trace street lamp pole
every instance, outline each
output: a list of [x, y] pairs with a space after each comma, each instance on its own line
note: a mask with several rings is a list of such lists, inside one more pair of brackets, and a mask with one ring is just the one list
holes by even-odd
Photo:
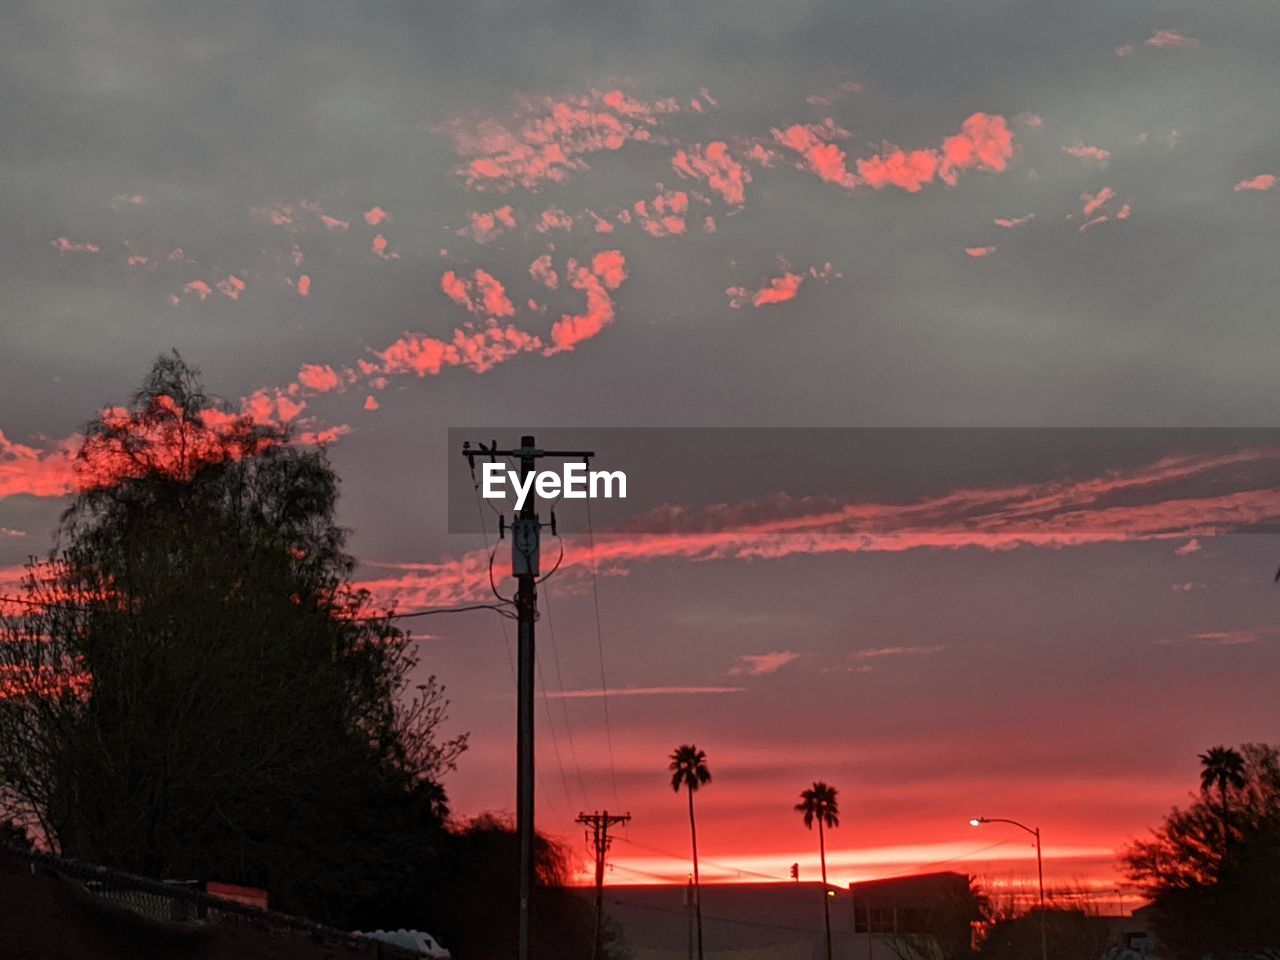
[[969, 820], [971, 826], [976, 827], [989, 823], [1006, 823], [1017, 827], [1032, 835], [1035, 840], [1036, 849], [1039, 893], [1040, 931], [1042, 960], [1048, 960], [1047, 945], [1047, 917], [1045, 897], [1041, 840], [1041, 835], [1039, 827], [1033, 828], [1013, 819], [979, 817]]

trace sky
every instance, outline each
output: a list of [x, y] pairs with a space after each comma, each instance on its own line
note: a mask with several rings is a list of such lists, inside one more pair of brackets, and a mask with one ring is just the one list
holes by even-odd
[[[449, 428], [482, 424], [511, 445], [529, 428], [593, 428], [603, 457], [620, 427], [1267, 427], [1273, 419], [1280, 157], [1280, 26], [1268, 1], [1233, 3], [1228, 14], [1191, 3], [677, 3], [219, 4], [10, 0], [1, 45], [0, 399], [0, 574], [43, 551], [73, 481], [67, 454], [96, 410], [125, 400], [159, 352], [175, 347], [230, 402], [326, 446], [344, 485], [340, 513], [364, 583], [403, 608], [485, 594], [483, 536], [449, 532]], [[690, 740], [707, 751], [715, 779], [698, 798], [704, 878], [814, 877], [817, 845], [790, 806], [815, 778], [838, 786], [844, 822], [830, 837], [832, 877], [844, 881], [948, 865], [1012, 884], [1035, 876], [1026, 836], [967, 818], [1005, 815], [1043, 827], [1049, 878], [1115, 888], [1114, 854], [1196, 786], [1196, 753], [1217, 743], [1275, 739], [1276, 535], [1240, 530], [1273, 519], [1265, 450], [1226, 464], [1184, 437], [1129, 453], [1111, 442], [1028, 472], [1017, 450], [957, 459], [958, 431], [920, 488], [862, 458], [825, 486], [764, 447], [725, 470], [661, 462], [642, 506], [686, 509], [715, 542], [600, 535], [593, 554], [578, 524], [543, 595], [539, 826], [583, 851], [578, 811], [626, 808], [634, 818], [612, 851], [611, 879], [684, 880], [687, 814], [664, 774], [670, 748]], [[512, 632], [490, 613], [423, 620], [422, 665], [448, 685], [454, 728], [471, 732], [471, 748], [445, 784], [459, 816], [514, 806]], [[1037, 536], [1004, 537], [981, 505], [1053, 495], [1035, 514]], [[959, 528], [948, 495], [963, 488], [991, 494]], [[1184, 480], [1201, 499], [1190, 514], [1157, 506], [1185, 500]], [[1133, 477], [1138, 501], [1115, 489], [1116, 477]], [[783, 515], [795, 526], [741, 529]], [[1063, 535], [1083, 515], [1091, 535]]]

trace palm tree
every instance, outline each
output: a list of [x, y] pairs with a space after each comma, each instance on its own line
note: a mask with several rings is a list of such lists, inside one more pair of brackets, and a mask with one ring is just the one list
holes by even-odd
[[837, 798], [837, 789], [821, 781], [816, 781], [812, 787], [801, 792], [801, 802], [795, 806], [795, 810], [802, 813], [805, 827], [811, 830], [816, 819], [819, 832], [825, 927], [827, 960], [832, 960], [832, 950], [829, 908], [829, 896], [825, 858], [825, 843], [824, 828], [839, 827], [839, 812]]
[[1221, 812], [1223, 852], [1225, 856], [1229, 840], [1229, 819], [1228, 790], [1233, 789], [1242, 789], [1246, 784], [1244, 757], [1237, 751], [1229, 747], [1217, 746], [1198, 756], [1202, 766], [1201, 777], [1201, 792], [1207, 792], [1215, 786], [1219, 793]]
[[687, 788], [693, 859], [694, 901], [697, 931], [698, 960], [703, 960], [702, 922], [700, 904], [697, 846], [693, 799], [694, 792], [711, 780], [711, 774], [707, 766], [705, 752], [690, 743], [676, 748], [670, 756], [669, 770], [672, 774], [671, 784], [673, 791], [678, 793], [682, 787]]

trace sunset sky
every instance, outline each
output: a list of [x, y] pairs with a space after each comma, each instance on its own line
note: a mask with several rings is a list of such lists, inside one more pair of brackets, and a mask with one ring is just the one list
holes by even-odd
[[[1280, 242], [1280, 24], [1273, 4], [1113, 3], [572, 3], [197, 4], [47, 1], [9, 3], [1, 36], [0, 265], [0, 586], [9, 592], [27, 555], [43, 552], [74, 481], [67, 454], [94, 411], [126, 400], [158, 352], [176, 347], [219, 395], [330, 449], [362, 582], [403, 610], [488, 596], [483, 537], [448, 531], [449, 428], [483, 424], [508, 445], [534, 427], [1263, 427], [1274, 423]], [[1049, 880], [1115, 889], [1114, 853], [1197, 785], [1196, 753], [1214, 744], [1276, 739], [1280, 535], [1276, 450], [1261, 439], [1086, 437], [1064, 453], [1051, 431], [998, 450], [951, 431], [915, 474], [850, 452], [837, 478], [763, 448], [722, 468], [656, 457], [635, 505], [643, 535], [596, 538], [596, 578], [581, 519], [542, 598], [539, 825], [587, 856], [573, 819], [581, 809], [629, 810], [634, 818], [611, 854], [615, 882], [682, 881], [687, 871], [687, 809], [669, 788], [665, 756], [682, 741], [706, 749], [715, 779], [698, 798], [704, 879], [817, 878], [817, 844], [791, 806], [815, 778], [839, 787], [843, 825], [828, 838], [836, 882], [946, 867], [1018, 884], [1035, 877], [1030, 839], [1011, 827], [966, 825], [980, 813], [1042, 826]], [[471, 731], [471, 747], [446, 785], [458, 816], [514, 808], [514, 629], [487, 611], [417, 621], [423, 664], [449, 687], [453, 729]], [[659, 532], [676, 511], [681, 535]]]

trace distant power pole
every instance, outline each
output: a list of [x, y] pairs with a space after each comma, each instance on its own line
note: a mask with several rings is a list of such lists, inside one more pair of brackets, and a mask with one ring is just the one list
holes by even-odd
[[[537, 581], [540, 574], [539, 553], [541, 524], [537, 513], [536, 500], [531, 487], [522, 507], [511, 523], [512, 545], [512, 576], [519, 582], [515, 600], [518, 618], [517, 793], [517, 822], [520, 868], [518, 938], [518, 960], [531, 960], [530, 931], [531, 903], [535, 868], [533, 850], [534, 822], [534, 746], [535, 624], [537, 617]], [[475, 448], [465, 441], [462, 451], [473, 471], [476, 457], [490, 460], [510, 456], [519, 458], [521, 484], [535, 471], [537, 459], [545, 457], [587, 460], [595, 454], [591, 451], [557, 451], [536, 449], [534, 436], [524, 435], [517, 450], [498, 450], [495, 441], [488, 449], [482, 444]], [[499, 536], [505, 535], [505, 516], [500, 516]]]
[[631, 818], [629, 813], [621, 815], [610, 815], [606, 809], [603, 813], [580, 813], [575, 821], [589, 827], [593, 830], [591, 839], [595, 862], [596, 903], [595, 910], [595, 930], [593, 942], [593, 960], [599, 960], [603, 953], [603, 892], [605, 857], [612, 840], [608, 833], [611, 826], [628, 823]]

